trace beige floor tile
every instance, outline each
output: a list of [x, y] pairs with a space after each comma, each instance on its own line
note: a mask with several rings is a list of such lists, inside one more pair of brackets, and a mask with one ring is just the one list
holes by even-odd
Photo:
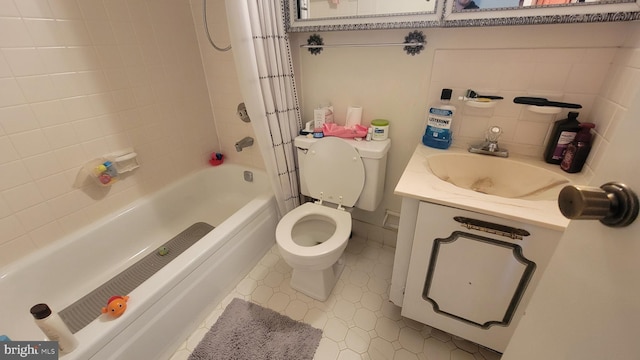
[[367, 242], [355, 237], [349, 241], [345, 254], [346, 266], [330, 297], [323, 303], [298, 292], [290, 287], [291, 269], [281, 257], [275, 245], [236, 287], [220, 302], [206, 319], [176, 351], [171, 360], [185, 360], [193, 349], [219, 317], [228, 303], [235, 297], [243, 298], [323, 330], [323, 335], [314, 358], [318, 360], [349, 360], [353, 359], [374, 360], [499, 360], [502, 355], [455, 336], [401, 316], [401, 308], [388, 301], [388, 296], [394, 253], [394, 249], [375, 242]]

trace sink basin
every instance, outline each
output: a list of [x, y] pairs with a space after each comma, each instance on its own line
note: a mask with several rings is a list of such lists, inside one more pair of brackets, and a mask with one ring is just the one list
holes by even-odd
[[538, 200], [555, 200], [562, 186], [571, 181], [562, 175], [546, 169], [520, 161], [472, 154], [452, 153], [432, 155], [427, 158], [426, 164], [435, 176], [458, 187], [482, 193], [508, 198]]

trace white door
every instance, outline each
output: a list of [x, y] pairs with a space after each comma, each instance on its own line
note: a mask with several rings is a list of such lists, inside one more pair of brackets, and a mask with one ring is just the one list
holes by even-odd
[[[626, 228], [609, 228], [594, 220], [575, 220], [571, 222], [560, 243], [505, 352], [501, 360], [562, 360], [566, 359], [587, 360], [640, 360], [640, 218]], [[638, 194], [640, 189], [640, 97], [638, 95], [621, 122], [609, 145], [591, 185], [598, 186], [610, 181], [617, 181], [625, 183]]]

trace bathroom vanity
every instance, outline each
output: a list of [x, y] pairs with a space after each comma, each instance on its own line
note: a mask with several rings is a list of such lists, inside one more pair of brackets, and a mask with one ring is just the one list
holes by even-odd
[[556, 201], [558, 192], [567, 184], [586, 182], [586, 175], [572, 175], [564, 173], [557, 167], [537, 159], [513, 157], [506, 159], [466, 153], [466, 149], [432, 149], [419, 144], [394, 191], [403, 198], [390, 295], [390, 300], [402, 308], [402, 315], [498, 351], [503, 352], [569, 221], [559, 211]]

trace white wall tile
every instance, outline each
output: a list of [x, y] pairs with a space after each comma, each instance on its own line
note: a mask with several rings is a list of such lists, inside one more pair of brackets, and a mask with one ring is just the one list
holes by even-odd
[[88, 32], [93, 44], [100, 45], [116, 45], [117, 41], [110, 24], [108, 21], [92, 21], [86, 23], [87, 28]]
[[36, 181], [40, 191], [44, 198], [48, 200], [62, 195], [72, 190], [72, 185], [67, 179], [63, 173], [60, 172], [55, 174], [41, 179]]
[[23, 158], [40, 154], [50, 151], [51, 149], [43, 133], [39, 128], [35, 130], [32, 130], [14, 134], [10, 136], [11, 141], [18, 154]]
[[13, 78], [0, 78], [0, 107], [3, 107], [17, 105], [24, 103], [26, 99], [17, 81]]
[[89, 20], [107, 20], [108, 16], [105, 8], [101, 0], [85, 0], [77, 2], [80, 8], [84, 19]]
[[0, 218], [8, 217], [9, 216], [13, 213], [6, 202], [3, 198], [0, 192]]
[[4, 218], [0, 218], [0, 244], [4, 244], [16, 238], [25, 233], [25, 229], [19, 221], [17, 217], [12, 215]]
[[57, 91], [48, 75], [38, 75], [34, 76], [18, 77], [16, 79], [25, 97], [28, 102], [41, 102], [56, 99], [57, 95]]
[[34, 206], [25, 209], [17, 213], [16, 215], [20, 222], [22, 224], [26, 231], [31, 231], [52, 221], [55, 219], [53, 214], [48, 204], [46, 203], [40, 203]]
[[38, 180], [52, 175], [60, 172], [61, 168], [54, 154], [50, 152], [22, 159], [28, 171], [32, 178]]
[[23, 105], [1, 108], [0, 109], [0, 125], [7, 134], [12, 134], [35, 129], [39, 127], [34, 114], [28, 106]]
[[[92, 221], [96, 217], [84, 216], [81, 208], [92, 205], [93, 201], [79, 200], [79, 208], [68, 208], [64, 215], [53, 212], [53, 218], [44, 217], [36, 222], [37, 214], [43, 214], [47, 199], [60, 206], [63, 199], [73, 199], [73, 185], [79, 167], [91, 158], [126, 147], [149, 147], [144, 165], [160, 164], [159, 154], [165, 154], [162, 162], [165, 166], [171, 163], [178, 173], [158, 181], [146, 178], [151, 172], [142, 171], [130, 181], [122, 181], [107, 198], [135, 184], [140, 189], [114, 201], [105, 201], [100, 214], [130, 201], [166, 182], [203, 165], [205, 159], [199, 155], [218, 149], [209, 98], [198, 94], [207, 90], [189, 2], [159, 4], [155, 2], [116, 0], [111, 1], [95, 0], [72, 1], [64, 0], [0, 0], [0, 173], [0, 190], [18, 194], [25, 186], [37, 186], [42, 201], [2, 217], [20, 216], [27, 229], [12, 237], [12, 246], [1, 249], [15, 249], [18, 258], [23, 250], [48, 244], [72, 229], [74, 221]], [[12, 196], [13, 209], [32, 204], [27, 196], [18, 207], [15, 201], [23, 196]], [[140, 129], [134, 140], [126, 132], [136, 128]], [[174, 123], [180, 124], [177, 135], [171, 132]], [[26, 242], [24, 247], [16, 245], [17, 238]], [[1, 257], [0, 266], [6, 262], [9, 257]], [[5, 209], [10, 207], [2, 199]]]
[[91, 39], [84, 22], [79, 20], [56, 20], [57, 28], [57, 34], [59, 43], [68, 46], [86, 46], [91, 45]]
[[566, 83], [564, 89], [566, 92], [587, 93], [593, 94], [599, 92], [605, 78], [609, 72], [609, 68], [608, 64], [597, 66], [594, 64], [587, 63], [587, 64], [578, 63], [573, 65], [571, 69]]
[[19, 47], [30, 47], [34, 45], [34, 43], [29, 35], [27, 28], [21, 18], [4, 18], [0, 17], [0, 48]]
[[68, 123], [59, 125], [42, 128], [42, 130], [50, 145], [54, 149], [70, 146], [79, 142], [80, 140], [75, 130], [73, 125]]
[[0, 164], [2, 164], [17, 160], [19, 159], [18, 154], [14, 148], [13, 145], [7, 136], [0, 136]]
[[46, 72], [45, 67], [36, 49], [34, 48], [11, 48], [5, 49], [2, 52], [10, 67], [14, 76], [23, 76], [43, 74]]
[[516, 132], [514, 136], [514, 141], [518, 143], [529, 145], [533, 145], [544, 146], [544, 140], [546, 136], [549, 125], [547, 124], [535, 122], [523, 121], [519, 121], [517, 125]]
[[614, 48], [598, 48], [594, 49], [585, 49], [584, 56], [580, 59], [580, 63], [605, 64], [611, 64], [614, 60], [618, 49]]
[[569, 72], [572, 67], [570, 63], [551, 64], [543, 63], [537, 63], [532, 71], [533, 75], [532, 81], [530, 85], [530, 89], [538, 91], [548, 91], [546, 90], [556, 91], [560, 89], [563, 89], [568, 77]]
[[1, 51], [0, 54], [0, 78], [7, 77], [11, 77], [13, 74], [10, 68], [9, 64], [2, 53]]
[[15, 3], [21, 15], [26, 18], [53, 18], [53, 13], [51, 9], [47, 0], [23, 0], [21, 1], [16, 1]]
[[78, 137], [79, 140], [83, 142], [91, 140], [102, 136], [100, 129], [101, 128], [100, 121], [101, 118], [96, 117], [92, 117], [73, 122], [73, 128]]
[[110, 149], [106, 140], [103, 136], [95, 139], [88, 141], [82, 143], [82, 148], [86, 157], [89, 159], [99, 158], [108, 153]]
[[30, 232], [29, 236], [33, 242], [39, 247], [43, 247], [49, 245], [59, 239], [66, 235], [60, 226], [57, 221], [53, 221], [42, 226]]
[[0, 177], [0, 191], [2, 191], [28, 182], [32, 180], [24, 164], [20, 161], [9, 162], [11, 163], [0, 164], [0, 174], [3, 174]]
[[63, 106], [68, 117], [68, 121], [74, 120], [78, 120], [88, 118], [95, 115], [90, 102], [89, 98], [85, 96], [76, 96], [78, 97], [66, 98], [61, 100]]
[[0, 244], [0, 263], [6, 264], [12, 261], [16, 258], [20, 258], [26, 256], [30, 253], [34, 251], [36, 248], [34, 244], [28, 235], [23, 235], [25, 236], [20, 236], [12, 240], [5, 243]]
[[131, 17], [127, 6], [128, 0], [112, 0], [104, 3], [109, 19], [114, 22], [120, 22], [131, 21]]
[[37, 19], [24, 19], [24, 22], [35, 46], [41, 47], [52, 46], [58, 46], [65, 45], [60, 34], [57, 21], [50, 19], [43, 19], [39, 18]]
[[20, 13], [14, 3], [13, 0], [0, 0], [0, 16], [7, 17], [16, 17], [20, 16]]
[[58, 218], [64, 217], [77, 211], [91, 204], [90, 200], [82, 191], [78, 190], [74, 190], [58, 197], [52, 199], [48, 201], [52, 209]]
[[81, 166], [87, 161], [92, 159], [87, 157], [81, 145], [77, 144], [78, 145], [74, 145], [54, 150], [55, 155], [59, 162], [62, 169], [66, 170]]
[[77, 2], [73, 1], [65, 0], [48, 0], [51, 9], [53, 14], [56, 19], [82, 19], [82, 13], [79, 7]]
[[52, 100], [54, 101], [49, 101], [30, 104], [30, 107], [34, 114], [37, 120], [41, 127], [51, 126], [61, 124], [70, 121], [69, 117], [64, 107], [62, 102], [57, 100]]
[[2, 192], [3, 197], [13, 212], [17, 212], [40, 203], [44, 201], [35, 183], [30, 182], [25, 184], [8, 189]]
[[640, 69], [628, 67], [624, 67], [621, 71], [617, 82], [612, 87], [610, 95], [612, 100], [624, 107], [629, 107], [631, 103], [638, 91], [638, 87], [637, 85], [640, 81]]

